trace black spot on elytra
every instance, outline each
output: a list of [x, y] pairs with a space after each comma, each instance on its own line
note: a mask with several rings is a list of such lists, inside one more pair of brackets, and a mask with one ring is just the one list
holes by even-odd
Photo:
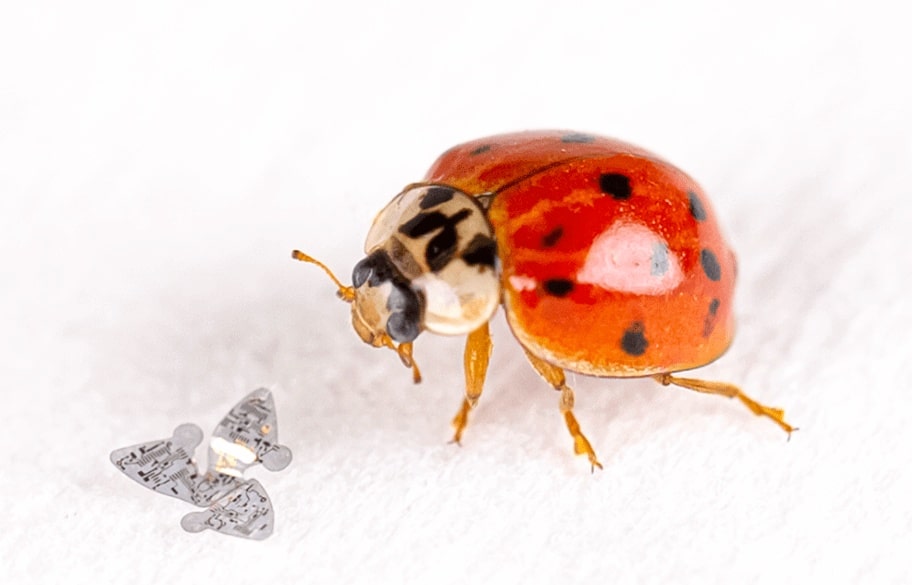
[[543, 282], [544, 290], [550, 295], [558, 297], [563, 297], [569, 294], [574, 288], [574, 284], [571, 280], [565, 279], [548, 279]]
[[709, 314], [714, 316], [717, 314], [720, 304], [720, 300], [715, 298], [713, 298], [709, 306]]
[[561, 142], [566, 143], [591, 143], [595, 141], [595, 137], [584, 133], [571, 133], [561, 137]]
[[563, 226], [558, 226], [546, 235], [542, 236], [541, 241], [542, 246], [546, 248], [550, 248], [556, 245], [557, 243], [563, 235]]
[[492, 146], [493, 145], [487, 144], [477, 147], [469, 152], [470, 156], [476, 156], [482, 154], [491, 150]]
[[468, 245], [462, 255], [463, 260], [471, 266], [485, 266], [494, 267], [496, 259], [496, 245], [494, 240], [487, 235], [477, 234]]
[[689, 204], [689, 209], [692, 216], [698, 221], [704, 221], [706, 218], [706, 212], [700, 199], [693, 191], [688, 192]]
[[715, 255], [710, 249], [703, 249], [701, 252], [701, 264], [705, 274], [711, 281], [719, 281], [721, 278], [721, 268]]
[[419, 207], [422, 209], [428, 209], [439, 205], [451, 200], [454, 195], [454, 190], [443, 186], [431, 186], [419, 203]]
[[400, 233], [414, 239], [435, 231], [440, 230], [428, 243], [425, 251], [426, 261], [432, 271], [439, 271], [447, 265], [455, 254], [458, 241], [457, 225], [471, 214], [470, 209], [462, 209], [452, 216], [448, 216], [440, 212], [422, 212], [418, 214], [399, 228]]
[[644, 354], [649, 344], [644, 334], [644, 328], [642, 322], [633, 322], [624, 333], [620, 342], [622, 350], [626, 353], [632, 356], [639, 356]]
[[704, 320], [704, 325], [702, 334], [704, 338], [709, 336], [714, 329], [717, 314], [721, 303], [719, 299], [713, 298], [710, 303], [708, 309], [708, 313]]
[[625, 200], [630, 198], [632, 192], [628, 176], [618, 173], [604, 173], [600, 175], [599, 184], [602, 192], [618, 200]]

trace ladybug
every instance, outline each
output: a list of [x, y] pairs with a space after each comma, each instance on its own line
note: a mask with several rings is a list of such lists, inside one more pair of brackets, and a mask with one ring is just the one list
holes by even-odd
[[352, 270], [352, 286], [344, 286], [325, 265], [296, 249], [292, 257], [320, 266], [338, 286], [338, 296], [352, 305], [352, 326], [366, 344], [394, 349], [419, 382], [421, 377], [412, 355], [412, 343], [424, 331], [445, 335], [467, 335], [464, 358], [467, 391], [453, 423], [457, 443], [481, 394], [492, 347], [488, 323], [498, 306], [503, 306], [508, 324], [535, 371], [560, 394], [560, 408], [578, 454], [586, 455], [593, 469], [601, 466], [573, 413], [574, 393], [566, 383], [565, 371], [610, 378], [651, 377], [662, 384], [738, 399], [756, 414], [771, 419], [789, 434], [795, 429], [784, 420], [784, 411], [757, 403], [734, 385], [672, 375], [707, 364], [724, 354], [733, 339], [733, 293], [737, 263], [719, 228], [713, 209], [700, 186], [685, 173], [650, 152], [617, 140], [579, 132], [535, 131], [491, 136], [453, 147], [438, 158], [421, 182], [410, 184], [378, 214], [366, 237], [365, 256]]

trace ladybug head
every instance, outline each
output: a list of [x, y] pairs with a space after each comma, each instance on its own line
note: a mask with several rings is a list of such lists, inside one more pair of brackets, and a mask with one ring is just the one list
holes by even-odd
[[409, 288], [406, 282], [382, 253], [372, 254], [358, 263], [353, 271], [354, 286], [344, 286], [325, 264], [297, 250], [293, 250], [292, 258], [317, 265], [331, 278], [338, 288], [337, 296], [352, 305], [352, 325], [363, 341], [375, 347], [387, 347], [396, 351], [404, 365], [412, 369], [415, 384], [421, 381], [420, 372], [412, 356], [412, 342], [421, 331], [421, 298]]
[[375, 218], [365, 245], [366, 257], [357, 263], [352, 272], [352, 286], [343, 286], [325, 265], [298, 251], [293, 252], [293, 258], [316, 264], [326, 271], [339, 288], [338, 296], [352, 305], [352, 325], [363, 341], [375, 347], [386, 347], [396, 350], [405, 365], [412, 368], [416, 381], [420, 377], [411, 355], [412, 343], [423, 330], [445, 335], [461, 335], [475, 330], [490, 319], [500, 301], [501, 293], [493, 229], [477, 199], [449, 186], [432, 184], [410, 185], [394, 198]]
[[376, 346], [386, 345], [385, 337], [399, 343], [410, 343], [418, 336], [422, 329], [422, 298], [411, 288], [410, 284], [395, 267], [387, 253], [382, 250], [376, 250], [356, 264], [353, 270], [352, 278], [354, 293], [352, 305], [352, 320], [353, 328], [366, 343]]

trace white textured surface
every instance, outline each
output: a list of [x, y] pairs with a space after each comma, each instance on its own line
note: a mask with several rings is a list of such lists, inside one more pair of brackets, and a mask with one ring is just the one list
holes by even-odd
[[[912, 119], [907, 18], [876, 1], [851, 11], [840, 2], [515, 3], [460, 2], [443, 11], [431, 3], [225, 2], [7, 2], [0, 11], [0, 235], [5, 264], [0, 283], [0, 351], [5, 399], [0, 580], [4, 583], [379, 583], [633, 582], [768, 583], [910, 582], [912, 541], [912, 387], [912, 262], [908, 253], [912, 208]], [[694, 175], [710, 193], [740, 260], [739, 335], [731, 352], [700, 375], [739, 382], [762, 401], [783, 406], [801, 430], [788, 444], [780, 430], [724, 400], [632, 382], [576, 378], [579, 417], [606, 468], [592, 476], [583, 458], [573, 457], [552, 393], [529, 370], [498, 315], [492, 373], [462, 449], [446, 443], [462, 386], [459, 339], [421, 339], [416, 352], [427, 382], [416, 388], [391, 353], [369, 350], [347, 327], [347, 311], [320, 272], [289, 260], [289, 250], [299, 246], [347, 275], [374, 213], [449, 145], [485, 134], [536, 127], [565, 127], [618, 136], [660, 153]], [[296, 459], [284, 473], [256, 472], [278, 509], [276, 534], [261, 543], [182, 531], [178, 522], [189, 506], [145, 491], [119, 474], [106, 458], [112, 448], [167, 435], [182, 421], [211, 428], [237, 399], [261, 384], [274, 389], [282, 438]]]

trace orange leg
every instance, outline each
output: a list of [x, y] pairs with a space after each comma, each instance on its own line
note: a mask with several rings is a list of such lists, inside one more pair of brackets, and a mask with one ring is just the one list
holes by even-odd
[[460, 443], [463, 432], [468, 423], [469, 412], [474, 408], [481, 396], [492, 349], [492, 344], [488, 324], [486, 323], [467, 336], [464, 357], [464, 364], [466, 387], [465, 396], [460, 409], [452, 422], [455, 429], [453, 442]]
[[574, 404], [574, 395], [572, 389], [566, 385], [566, 378], [563, 370], [537, 357], [526, 351], [527, 358], [541, 377], [557, 390], [561, 392], [560, 403], [560, 409], [564, 417], [566, 425], [574, 441], [574, 450], [576, 454], [586, 455], [594, 472], [595, 467], [602, 468], [590, 443], [582, 433], [579, 425], [572, 411]]
[[669, 374], [661, 374], [652, 377], [663, 385], [674, 385], [703, 393], [719, 395], [731, 398], [737, 398], [755, 414], [759, 416], [764, 416], [772, 420], [790, 435], [798, 428], [789, 425], [784, 419], [784, 410], [763, 405], [750, 398], [737, 387], [728, 383], [707, 381], [696, 379], [676, 377]]

